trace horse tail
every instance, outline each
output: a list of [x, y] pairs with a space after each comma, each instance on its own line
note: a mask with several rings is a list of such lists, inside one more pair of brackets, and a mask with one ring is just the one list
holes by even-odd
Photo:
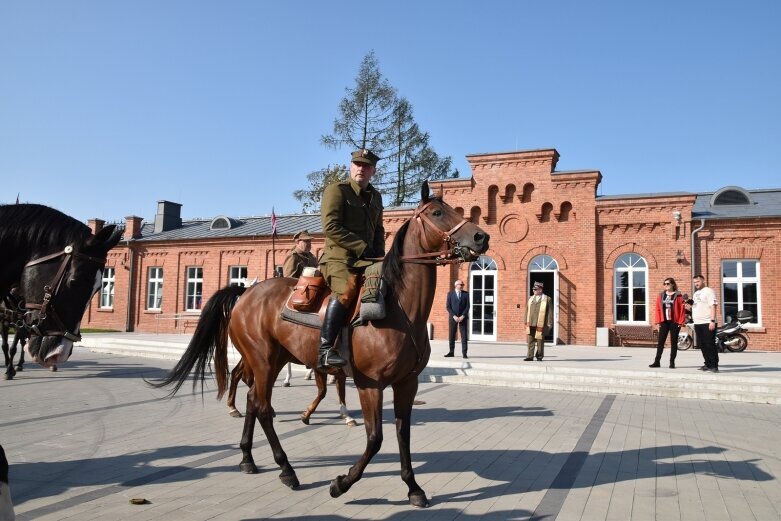
[[191, 340], [182, 357], [163, 380], [149, 384], [157, 388], [174, 386], [168, 397], [173, 397], [179, 390], [194, 368], [193, 389], [201, 382], [202, 393], [206, 370], [213, 357], [215, 361], [215, 374], [218, 385], [218, 400], [224, 392], [229, 375], [228, 371], [227, 356], [228, 327], [233, 307], [246, 288], [242, 286], [230, 286], [219, 290], [210, 298], [204, 307]]

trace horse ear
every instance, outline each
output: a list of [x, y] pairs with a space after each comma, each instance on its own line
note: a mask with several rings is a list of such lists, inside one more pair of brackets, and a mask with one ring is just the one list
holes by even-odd
[[429, 186], [427, 181], [424, 181], [421, 187], [421, 202], [426, 203], [430, 198], [430, 191]]
[[117, 244], [121, 238], [123, 234], [122, 230], [117, 229], [116, 225], [112, 224], [104, 227], [95, 235], [88, 238], [87, 243], [93, 246], [99, 247], [107, 252]]

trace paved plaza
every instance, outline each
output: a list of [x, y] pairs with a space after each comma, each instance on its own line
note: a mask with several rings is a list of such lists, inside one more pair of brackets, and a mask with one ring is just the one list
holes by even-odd
[[[254, 455], [260, 471], [256, 476], [239, 473], [239, 441], [244, 420], [229, 417], [225, 403], [216, 401], [214, 384], [193, 395], [189, 385], [171, 401], [143, 380], [161, 377], [174, 361], [90, 352], [81, 347], [56, 374], [31, 365], [12, 382], [1, 381], [0, 441], [11, 463], [11, 483], [18, 520], [102, 519], [165, 520], [340, 519], [377, 520], [423, 519], [666, 520], [772, 520], [781, 518], [781, 451], [778, 447], [781, 408], [776, 405], [609, 394], [423, 382], [413, 414], [412, 451], [417, 480], [432, 502], [427, 511], [409, 507], [400, 470], [392, 413], [392, 390], [385, 391], [384, 444], [359, 482], [341, 498], [331, 499], [327, 488], [333, 478], [346, 472], [364, 450], [365, 434], [355, 389], [348, 386], [348, 405], [360, 422], [358, 427], [346, 427], [340, 419], [333, 387], [307, 427], [297, 417], [314, 396], [316, 386], [296, 373], [290, 388], [275, 387], [276, 430], [302, 484], [295, 492], [282, 485], [261, 428], [256, 427]], [[238, 405], [242, 411], [246, 387], [240, 386]], [[146, 498], [146, 505], [130, 505], [130, 498]]]

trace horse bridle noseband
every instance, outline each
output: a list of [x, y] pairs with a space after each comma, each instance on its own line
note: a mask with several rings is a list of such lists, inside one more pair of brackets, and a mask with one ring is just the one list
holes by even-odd
[[412, 216], [422, 224], [427, 223], [439, 233], [444, 244], [450, 247], [445, 250], [413, 255], [406, 255], [401, 257], [402, 262], [421, 264], [434, 264], [443, 265], [460, 263], [464, 261], [463, 255], [460, 250], [460, 246], [452, 241], [452, 235], [469, 221], [465, 219], [463, 219], [448, 231], [443, 230], [423, 212], [432, 204], [432, 200], [417, 208]]
[[[43, 288], [44, 294], [41, 304], [28, 302], [25, 298], [25, 308], [29, 310], [24, 316], [25, 327], [35, 336], [61, 336], [74, 342], [81, 341], [81, 333], [73, 333], [68, 331], [57, 313], [53, 302], [60, 288], [68, 265], [74, 258], [81, 259], [97, 263], [103, 269], [107, 260], [90, 256], [75, 251], [71, 245], [65, 247], [63, 251], [51, 254], [28, 262], [24, 268], [44, 263], [62, 256], [63, 257], [58, 270], [52, 281]], [[40, 325], [49, 316], [61, 330], [41, 330]], [[31, 318], [32, 310], [39, 310], [39, 314], [34, 323]]]

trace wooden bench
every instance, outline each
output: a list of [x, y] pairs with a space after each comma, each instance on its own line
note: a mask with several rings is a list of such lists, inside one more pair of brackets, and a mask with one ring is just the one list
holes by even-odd
[[658, 339], [658, 332], [650, 325], [614, 325], [613, 331], [617, 345], [622, 346], [657, 344]]
[[160, 321], [169, 320], [174, 321], [174, 329], [176, 330], [180, 327], [182, 328], [184, 333], [186, 333], [188, 327], [195, 327], [200, 319], [200, 314], [188, 313], [177, 313], [173, 314], [160, 314], [155, 316], [155, 333], [158, 334], [159, 330]]

